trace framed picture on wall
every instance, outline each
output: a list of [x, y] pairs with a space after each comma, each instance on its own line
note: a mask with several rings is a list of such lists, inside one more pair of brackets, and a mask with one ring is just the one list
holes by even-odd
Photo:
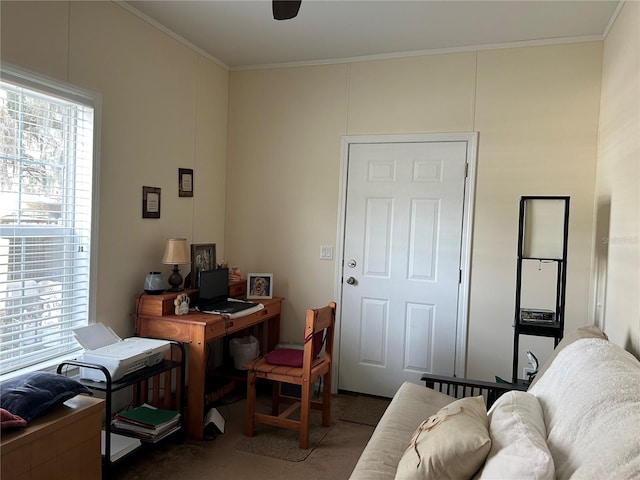
[[269, 273], [249, 273], [247, 279], [247, 299], [271, 299], [273, 296], [273, 274]]
[[193, 169], [179, 168], [179, 197], [193, 197]]
[[199, 272], [204, 271], [211, 270], [216, 268], [216, 244], [211, 243], [207, 244], [191, 244], [191, 288], [199, 288]]
[[142, 211], [142, 218], [160, 218], [161, 204], [161, 189], [156, 187], [143, 186]]

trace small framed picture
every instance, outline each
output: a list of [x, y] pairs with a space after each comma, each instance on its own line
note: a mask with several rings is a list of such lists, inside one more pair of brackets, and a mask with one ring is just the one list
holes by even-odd
[[193, 169], [179, 168], [179, 197], [193, 197]]
[[143, 186], [142, 211], [142, 218], [160, 218], [161, 206], [161, 189], [156, 187]]
[[215, 269], [216, 267], [216, 244], [211, 243], [209, 244], [191, 244], [191, 288], [199, 288], [199, 283], [200, 272]]
[[273, 274], [269, 273], [249, 273], [247, 277], [247, 299], [271, 299], [273, 296]]

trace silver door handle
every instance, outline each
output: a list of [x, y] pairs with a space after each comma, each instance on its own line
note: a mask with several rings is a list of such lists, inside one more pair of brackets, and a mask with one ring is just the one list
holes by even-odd
[[355, 285], [357, 283], [356, 279], [352, 276], [351, 276], [347, 278], [346, 283], [350, 285]]

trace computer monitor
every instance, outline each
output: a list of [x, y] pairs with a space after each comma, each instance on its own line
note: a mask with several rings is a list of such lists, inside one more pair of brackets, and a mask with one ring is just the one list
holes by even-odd
[[200, 272], [200, 276], [199, 299], [211, 302], [226, 301], [229, 294], [228, 268], [221, 268], [219, 269], [209, 270]]

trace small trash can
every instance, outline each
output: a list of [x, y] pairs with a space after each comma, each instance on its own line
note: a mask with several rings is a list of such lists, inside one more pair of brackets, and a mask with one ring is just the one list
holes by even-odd
[[259, 356], [259, 343], [256, 337], [249, 335], [251, 336], [240, 337], [231, 339], [229, 343], [230, 354], [234, 361], [234, 367], [238, 370], [245, 370], [244, 365], [248, 362], [255, 359]]

